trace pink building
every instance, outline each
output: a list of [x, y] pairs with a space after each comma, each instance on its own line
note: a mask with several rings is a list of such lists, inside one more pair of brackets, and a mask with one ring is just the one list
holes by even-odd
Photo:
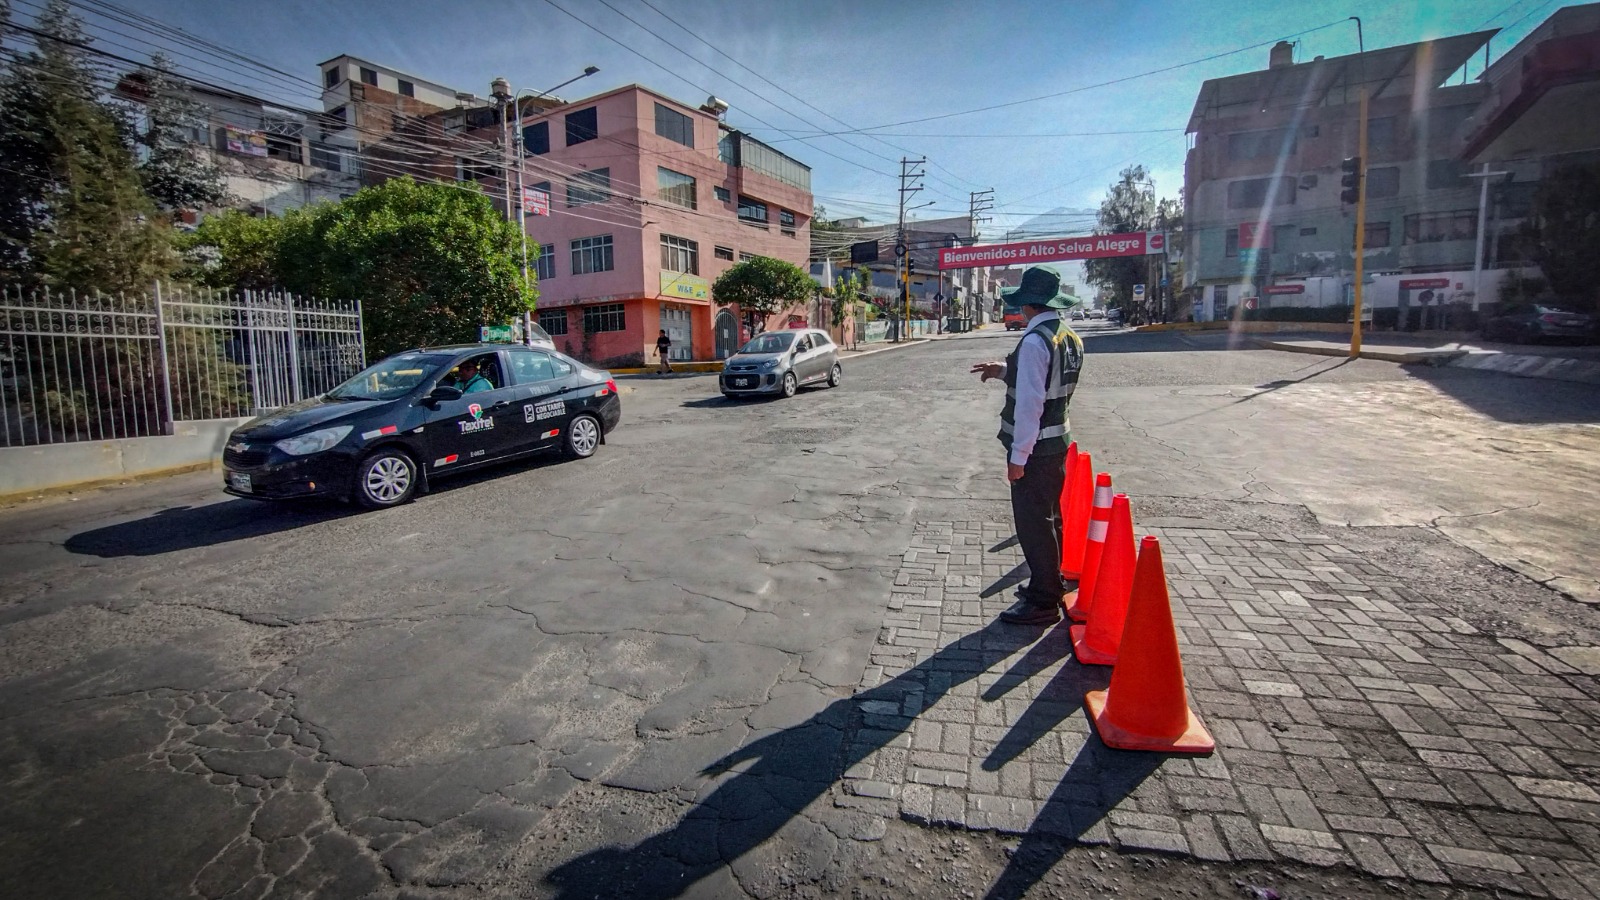
[[[730, 355], [741, 339], [739, 310], [716, 307], [709, 291], [717, 276], [741, 259], [765, 255], [807, 267], [812, 207], [809, 167], [720, 122], [716, 104], [696, 109], [635, 84], [551, 109], [525, 108], [521, 122], [528, 186], [549, 192], [548, 215], [528, 215], [526, 231], [541, 247], [537, 257], [539, 322], [561, 348], [608, 366], [637, 365], [651, 359], [658, 329], [667, 329], [674, 342], [674, 359], [712, 360]], [[774, 327], [789, 325], [789, 316], [778, 316]]]

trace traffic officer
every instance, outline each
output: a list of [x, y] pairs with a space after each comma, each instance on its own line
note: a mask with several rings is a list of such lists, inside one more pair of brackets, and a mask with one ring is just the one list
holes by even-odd
[[1027, 269], [1018, 288], [1002, 288], [1002, 299], [1006, 306], [1020, 306], [1028, 323], [1023, 337], [1006, 361], [977, 364], [971, 371], [981, 375], [981, 381], [1002, 377], [1008, 389], [998, 437], [1008, 453], [1007, 471], [1017, 536], [1030, 572], [1029, 582], [1017, 591], [1018, 601], [1000, 614], [1000, 620], [1014, 624], [1049, 625], [1059, 621], [1066, 586], [1061, 576], [1062, 518], [1060, 499], [1065, 479], [1065, 459], [1070, 439], [1068, 406], [1083, 360], [1083, 343], [1058, 313], [1078, 303], [1077, 298], [1061, 292], [1058, 273], [1040, 266]]

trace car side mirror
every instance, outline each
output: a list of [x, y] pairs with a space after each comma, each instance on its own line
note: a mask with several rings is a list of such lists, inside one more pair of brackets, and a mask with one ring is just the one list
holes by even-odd
[[461, 399], [463, 393], [461, 389], [453, 386], [441, 385], [435, 387], [433, 391], [424, 399], [424, 403], [430, 406], [435, 406], [440, 403], [453, 401]]

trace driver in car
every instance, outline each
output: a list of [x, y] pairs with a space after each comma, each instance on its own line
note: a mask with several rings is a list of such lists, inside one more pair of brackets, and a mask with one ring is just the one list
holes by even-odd
[[479, 373], [477, 360], [467, 360], [458, 366], [457, 373], [453, 386], [459, 388], [463, 395], [483, 391], [493, 390], [494, 386], [486, 377]]

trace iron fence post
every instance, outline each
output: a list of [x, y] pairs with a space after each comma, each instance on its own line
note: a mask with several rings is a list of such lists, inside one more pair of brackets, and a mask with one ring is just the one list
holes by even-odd
[[292, 402], [297, 402], [303, 398], [301, 391], [301, 377], [298, 354], [298, 342], [296, 330], [294, 296], [286, 292], [284, 295], [288, 319], [288, 345], [292, 398]]
[[168, 360], [168, 349], [166, 339], [161, 283], [158, 278], [154, 283], [154, 307], [157, 336], [158, 358], [160, 366], [160, 382], [163, 402], [162, 419], [163, 434], [171, 435], [175, 433], [174, 414], [170, 381], [170, 368]]

